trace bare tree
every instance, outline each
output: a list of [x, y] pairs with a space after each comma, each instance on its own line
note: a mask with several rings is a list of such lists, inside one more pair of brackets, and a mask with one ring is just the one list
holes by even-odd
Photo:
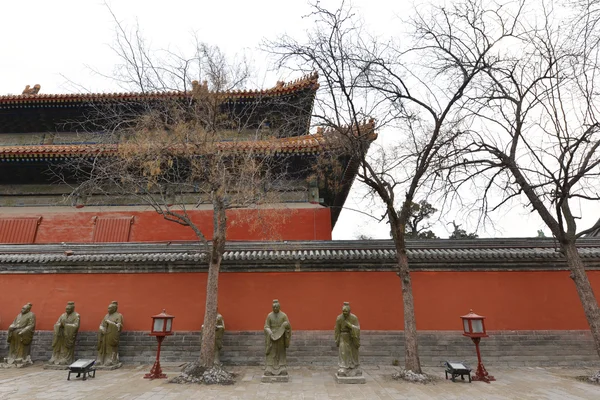
[[[256, 210], [251, 223], [282, 224], [273, 215], [260, 218], [262, 204], [280, 202], [284, 192], [298, 190], [296, 186], [302, 171], [295, 171], [297, 178], [290, 178], [286, 169], [288, 155], [284, 152], [266, 148], [264, 138], [276, 142], [282, 137], [306, 130], [308, 126], [316, 76], [307, 77], [308, 89], [290, 98], [256, 91], [243, 92], [246, 96], [236, 96], [235, 90], [247, 81], [249, 74], [249, 65], [228, 59], [219, 49], [198, 42], [193, 56], [188, 58], [169, 52], [155, 52], [146, 46], [138, 27], [132, 33], [122, 26], [115, 18], [117, 35], [115, 50], [122, 61], [114, 76], [124, 87], [137, 90], [132, 99], [115, 100], [89, 104], [93, 111], [87, 113], [83, 121], [71, 121], [99, 144], [87, 146], [89, 153], [56, 171], [63, 181], [73, 185], [72, 199], [93, 203], [101, 196], [124, 196], [137, 204], [149, 205], [166, 220], [193, 229], [208, 266], [205, 310], [200, 358], [188, 371], [197, 374], [213, 366], [215, 354], [215, 327], [217, 314], [218, 278], [227, 238], [228, 209], [252, 207]], [[189, 212], [203, 205], [209, 205], [213, 213], [213, 226], [201, 226]], [[286, 84], [279, 82], [274, 90], [285, 90]]]
[[595, 221], [579, 229], [577, 220], [583, 218], [578, 209], [582, 202], [599, 202], [600, 168], [599, 77], [598, 58], [600, 54], [595, 26], [589, 13], [575, 17], [569, 10], [553, 3], [540, 1], [528, 4], [527, 13], [537, 17], [527, 19], [518, 24], [516, 38], [478, 78], [476, 93], [467, 104], [473, 116], [471, 129], [457, 149], [453, 172], [447, 176], [453, 187], [461, 186], [472, 192], [479, 189], [477, 208], [482, 209], [482, 218], [489, 218], [490, 214], [507, 204], [522, 203], [539, 215], [557, 241], [558, 246], [568, 265], [598, 352], [600, 356], [600, 310], [576, 243], [577, 239], [600, 226], [597, 215], [586, 219]]
[[119, 61], [114, 67], [113, 71], [109, 73], [90, 67], [95, 73], [119, 84], [125, 90], [132, 90], [144, 93], [156, 91], [185, 91], [191, 89], [191, 83], [194, 79], [199, 82], [206, 80], [210, 82], [212, 89], [225, 91], [239, 89], [245, 85], [251, 74], [251, 68], [244, 54], [236, 55], [232, 58], [223, 53], [219, 48], [201, 41], [197, 36], [193, 37], [193, 47], [184, 52], [168, 49], [155, 49], [149, 45], [141, 27], [137, 23], [131, 28], [121, 22], [107, 3], [104, 3], [114, 22], [115, 41], [111, 48]]
[[[73, 192], [73, 196], [83, 196], [91, 203], [100, 194], [111, 196], [127, 196], [136, 199], [136, 203], [149, 205], [166, 220], [191, 228], [200, 242], [199, 251], [207, 255], [208, 271], [203, 336], [199, 363], [204, 367], [212, 366], [214, 358], [215, 321], [217, 316], [218, 276], [225, 247], [228, 222], [227, 209], [250, 207], [262, 203], [277, 202], [276, 195], [282, 188], [273, 189], [284, 177], [275, 173], [275, 161], [271, 156], [249, 145], [244, 148], [237, 142], [222, 142], [224, 132], [205, 121], [216, 121], [207, 114], [211, 108], [201, 97], [205, 95], [210, 103], [217, 93], [194, 94], [194, 102], [184, 105], [167, 101], [155, 106], [153, 111], [142, 113], [136, 123], [118, 130], [119, 144], [113, 151], [91, 159], [76, 159], [77, 177], [80, 183]], [[213, 214], [213, 227], [199, 225], [188, 212], [204, 204], [210, 204]]]
[[[499, 41], [512, 35], [512, 24], [501, 24], [504, 11], [499, 7], [495, 13], [485, 13], [477, 1], [450, 7], [424, 7], [414, 11], [414, 16], [408, 23], [412, 28], [412, 37], [400, 43], [397, 37], [386, 41], [370, 36], [351, 9], [342, 5], [339, 9], [330, 11], [316, 3], [310, 16], [316, 24], [302, 43], [286, 35], [276, 42], [265, 43], [265, 47], [277, 56], [280, 66], [294, 69], [319, 71], [325, 83], [318, 94], [314, 116], [320, 125], [339, 134], [346, 142], [347, 147], [360, 163], [358, 177], [385, 206], [385, 217], [390, 223], [398, 260], [396, 272], [400, 279], [404, 305], [405, 369], [421, 374], [412, 286], [405, 240], [413, 202], [418, 193], [427, 196], [440, 182], [435, 172], [462, 132], [464, 123], [462, 110], [465, 96], [475, 77], [484, 72]], [[375, 131], [393, 135], [399, 145], [369, 146]], [[511, 19], [518, 19], [518, 9]]]

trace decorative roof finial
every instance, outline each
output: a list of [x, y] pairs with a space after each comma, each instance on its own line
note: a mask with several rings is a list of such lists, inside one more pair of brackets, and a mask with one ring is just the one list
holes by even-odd
[[32, 89], [29, 85], [26, 85], [26, 87], [23, 91], [22, 94], [27, 95], [33, 95], [38, 94], [38, 93], [41, 88], [41, 87], [39, 84], [35, 84]]

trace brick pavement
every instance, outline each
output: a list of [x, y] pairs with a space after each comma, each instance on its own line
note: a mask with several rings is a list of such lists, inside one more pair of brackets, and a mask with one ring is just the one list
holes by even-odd
[[[453, 383], [444, 379], [443, 368], [427, 368], [426, 372], [439, 377], [433, 384], [424, 385], [393, 381], [390, 377], [395, 368], [386, 366], [370, 366], [365, 369], [367, 383], [363, 385], [342, 385], [335, 383], [333, 375], [335, 369], [323, 367], [290, 367], [290, 383], [267, 384], [259, 382], [263, 370], [259, 367], [230, 367], [231, 371], [238, 374], [236, 385], [230, 386], [214, 386], [169, 384], [164, 380], [149, 381], [142, 378], [150, 366], [127, 366], [115, 371], [98, 371], [96, 379], [66, 381], [67, 371], [43, 370], [40, 364], [24, 369], [0, 369], [0, 399], [136, 399], [140, 400], [203, 399], [360, 399], [586, 399], [600, 399], [600, 387], [573, 379], [578, 375], [590, 374], [592, 370], [583, 368], [573, 369], [522, 367], [517, 368], [497, 367], [488, 369], [499, 380], [490, 384], [475, 382], [471, 384], [464, 382]], [[173, 365], [162, 368], [171, 376], [175, 376], [177, 370]]]

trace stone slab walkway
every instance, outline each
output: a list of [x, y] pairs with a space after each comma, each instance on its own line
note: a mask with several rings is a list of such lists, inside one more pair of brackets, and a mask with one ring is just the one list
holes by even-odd
[[[232, 386], [214, 386], [169, 384], [164, 380], [149, 381], [142, 378], [151, 366], [126, 366], [116, 371], [97, 371], [96, 378], [85, 381], [78, 379], [67, 381], [67, 371], [43, 370], [41, 364], [32, 367], [20, 369], [0, 369], [0, 399], [135, 399], [140, 400], [201, 399], [315, 399], [394, 399], [557, 399], [600, 399], [600, 386], [578, 381], [574, 378], [579, 375], [591, 375], [592, 369], [534, 368], [523, 367], [515, 368], [487, 368], [498, 380], [490, 384], [445, 381], [442, 368], [426, 368], [426, 372], [440, 378], [432, 384], [425, 385], [394, 381], [390, 377], [396, 368], [385, 366], [375, 366], [365, 367], [366, 385], [342, 385], [335, 382], [334, 369], [322, 367], [290, 367], [290, 383], [261, 383], [262, 369], [258, 367], [232, 367], [228, 369], [238, 374], [236, 384]], [[175, 376], [177, 367], [162, 367], [170, 377]]]

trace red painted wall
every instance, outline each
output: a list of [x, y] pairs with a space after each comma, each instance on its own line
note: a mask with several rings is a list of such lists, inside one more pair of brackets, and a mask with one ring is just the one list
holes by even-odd
[[[174, 273], [170, 274], [70, 274], [0, 275], [2, 302], [0, 309], [0, 329], [6, 330], [25, 302], [32, 302], [39, 330], [50, 330], [68, 301], [75, 300], [77, 310], [82, 316], [82, 331], [96, 330], [111, 300], [117, 300], [125, 321], [125, 330], [149, 330], [150, 317], [164, 309], [175, 316], [175, 329], [180, 331], [199, 330], [203, 318], [206, 273]], [[368, 330], [403, 330], [402, 305], [399, 279], [392, 272], [296, 272], [258, 273], [222, 273], [220, 280], [219, 309], [224, 316], [228, 331], [261, 330], [273, 298], [278, 298], [295, 330], [331, 330], [344, 301], [350, 301], [354, 312], [359, 316], [362, 328]], [[487, 328], [491, 330], [554, 330], [587, 329], [586, 321], [573, 284], [566, 271], [538, 271], [534, 272], [414, 272], [413, 279], [418, 330], [461, 330], [459, 316], [468, 313], [469, 309], [486, 316]], [[589, 271], [589, 276], [596, 293], [600, 296], [600, 271]]]
[[[131, 226], [130, 241], [137, 242], [197, 240], [193, 231], [188, 227], [164, 220], [160, 215], [153, 211], [124, 211], [114, 212], [106, 211], [98, 212], [73, 209], [67, 212], [54, 212], [50, 211], [35, 215], [43, 217], [35, 238], [35, 243], [93, 242], [94, 217], [134, 217], [134, 222]], [[329, 209], [325, 207], [310, 207], [312, 208], [246, 209], [232, 210], [228, 212], [228, 240], [331, 240], [331, 217]], [[203, 228], [209, 240], [212, 236], [212, 210], [193, 210], [188, 212], [197, 224]], [[0, 212], [0, 217], [17, 217], [34, 216], [33, 214], [16, 213], [4, 214]]]

